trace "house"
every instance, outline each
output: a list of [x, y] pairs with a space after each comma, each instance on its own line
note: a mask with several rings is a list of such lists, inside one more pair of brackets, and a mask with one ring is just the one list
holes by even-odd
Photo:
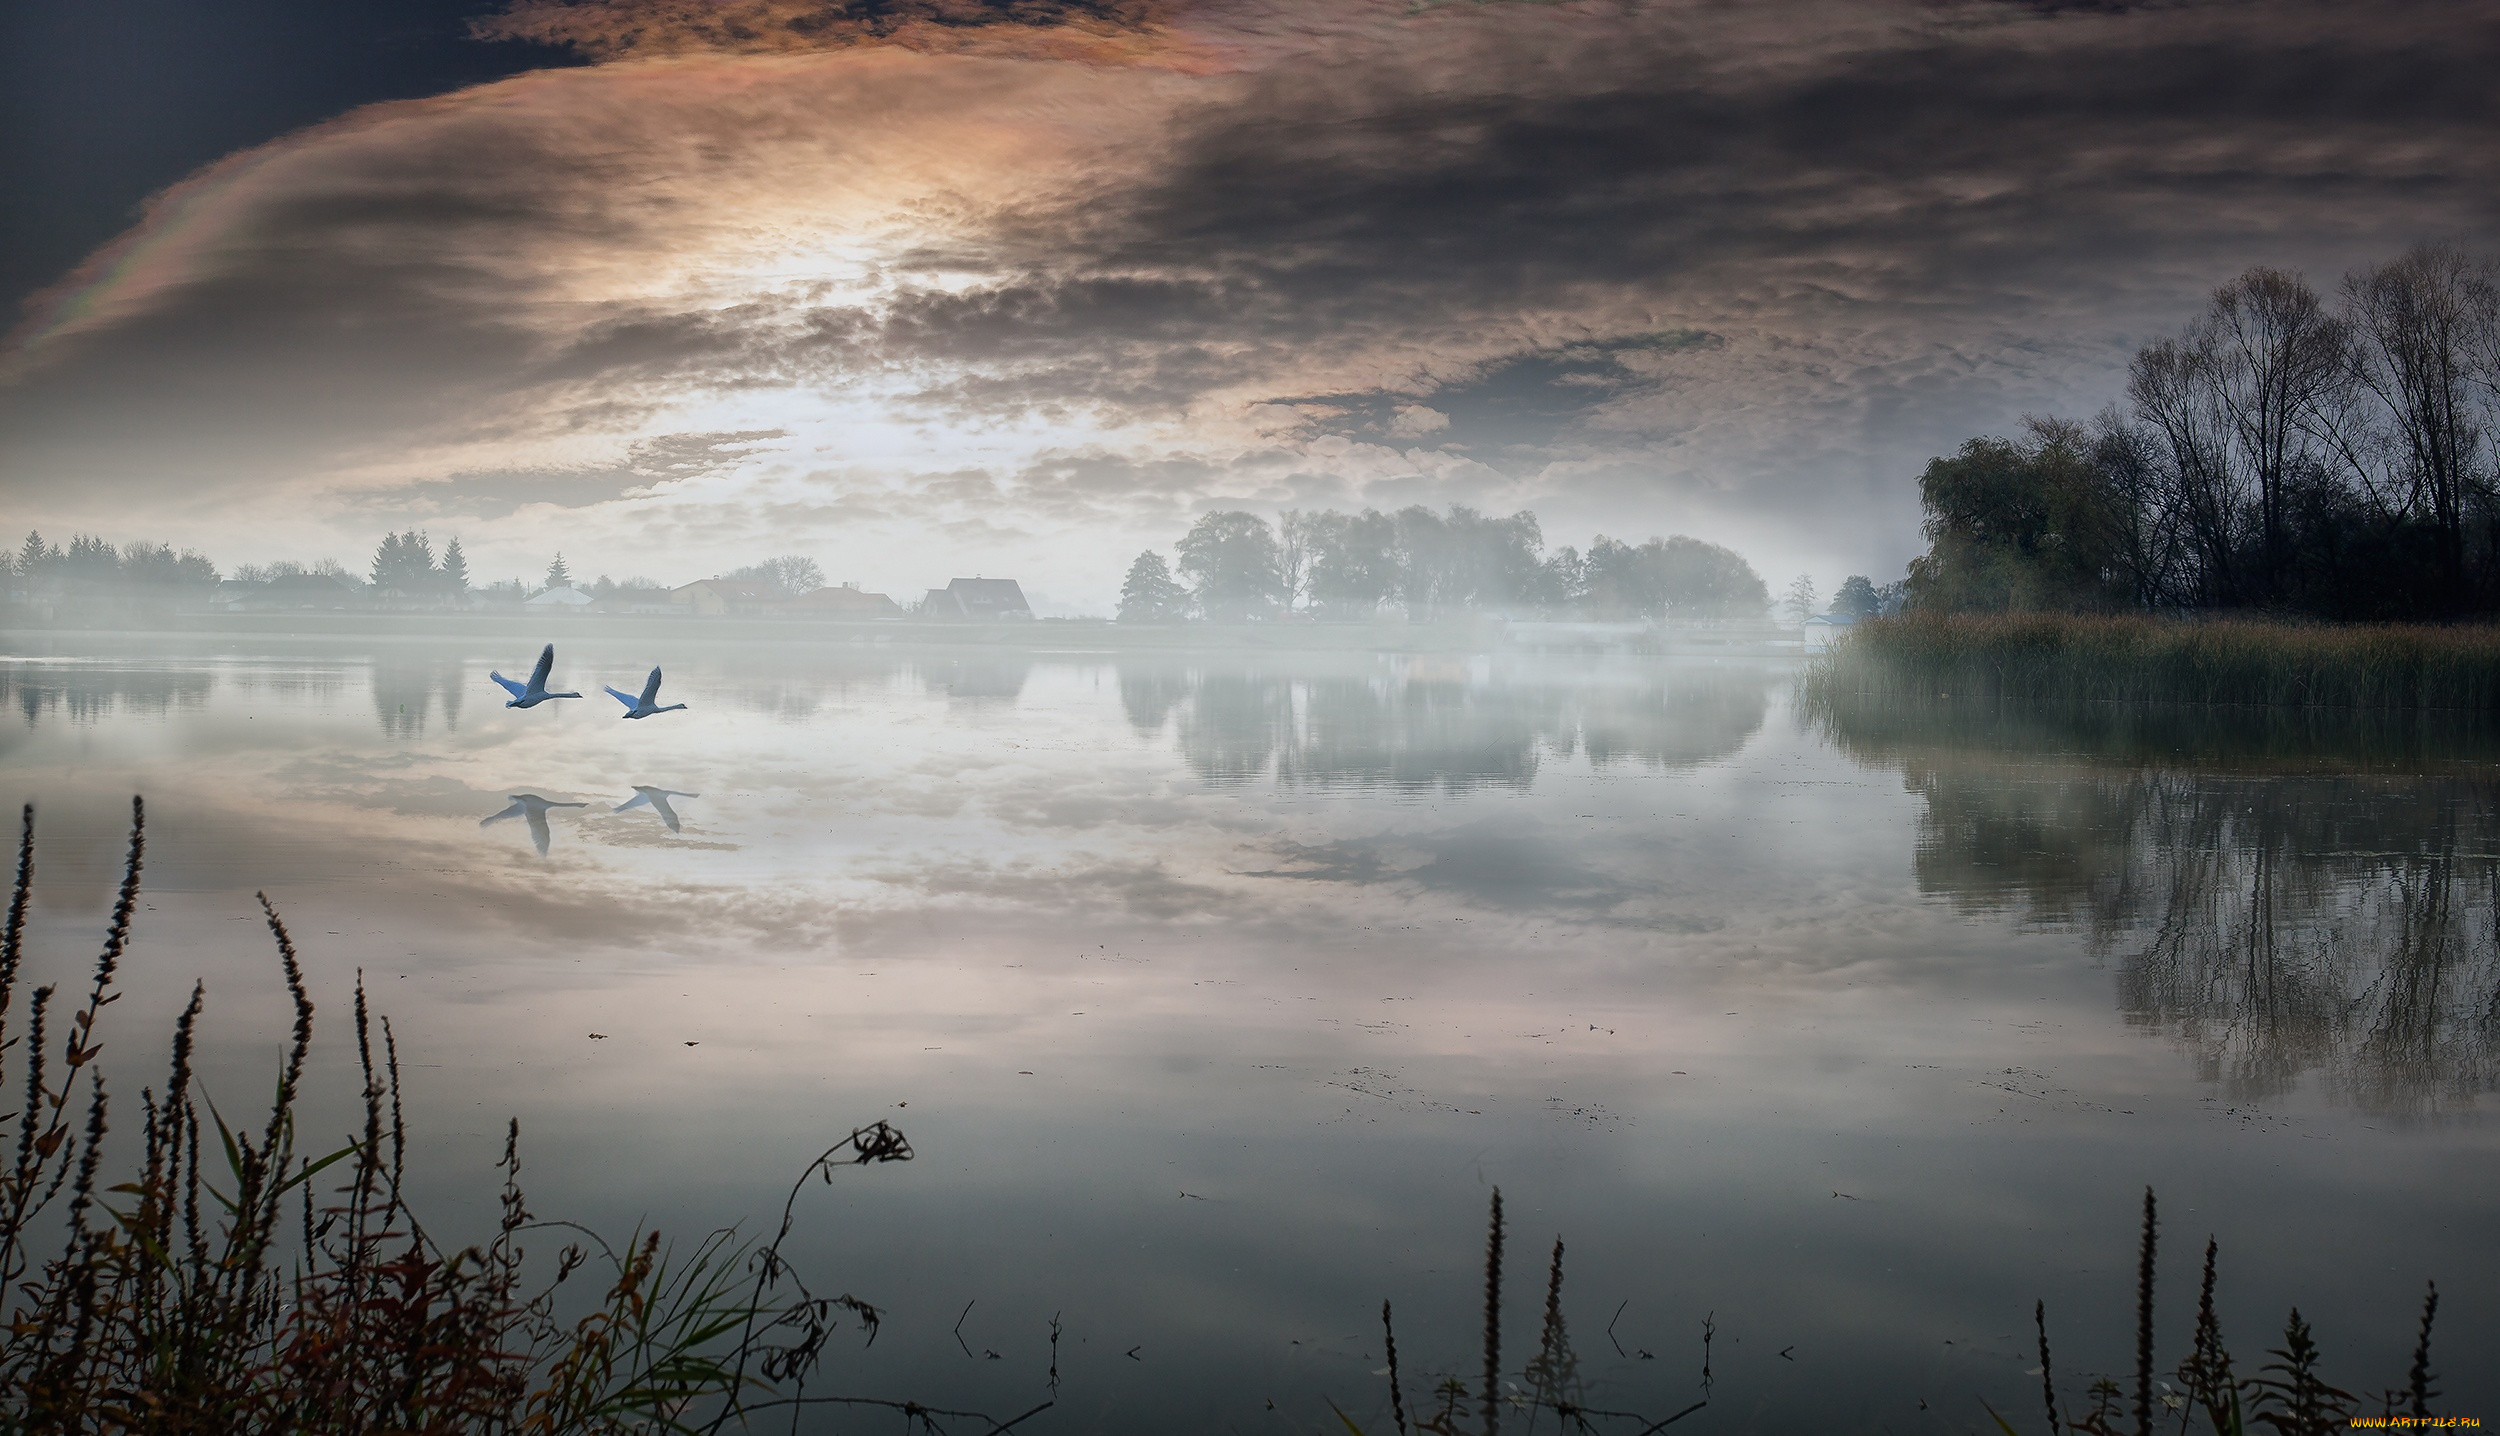
[[523, 605], [524, 609], [542, 612], [557, 611], [580, 611], [588, 608], [594, 601], [593, 596], [570, 586], [560, 586], [547, 589], [526, 600]]
[[956, 578], [945, 589], [929, 589], [919, 612], [923, 618], [941, 621], [1031, 620], [1034, 616], [1018, 582], [1012, 579]]
[[703, 616], [753, 615], [780, 611], [784, 601], [779, 590], [771, 584], [755, 580], [713, 578], [681, 586], [669, 593], [670, 602]]
[[810, 617], [858, 621], [899, 620], [905, 616], [901, 607], [884, 593], [864, 592], [846, 583], [842, 586], [818, 588], [788, 601], [786, 608], [792, 613]]
[[1802, 624], [1801, 635], [1803, 648], [1809, 652], [1826, 650], [1859, 621], [1855, 615], [1833, 613], [1809, 618]]

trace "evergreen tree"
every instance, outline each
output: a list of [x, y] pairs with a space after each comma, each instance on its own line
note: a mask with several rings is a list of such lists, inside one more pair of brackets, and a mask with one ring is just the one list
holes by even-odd
[[460, 542], [455, 534], [448, 543], [442, 555], [440, 566], [440, 578], [443, 586], [454, 599], [464, 598], [469, 590], [468, 569]]
[[1852, 575], [1847, 577], [1835, 594], [1830, 611], [1835, 616], [1859, 619], [1877, 616], [1883, 609], [1882, 601], [1870, 579], [1863, 575]]
[[74, 535], [65, 557], [66, 568], [71, 577], [93, 581], [110, 581], [119, 577], [121, 566], [119, 554], [113, 545], [98, 537], [87, 535]]
[[19, 553], [17, 566], [20, 574], [31, 577], [61, 558], [59, 547], [47, 545], [39, 531], [30, 531]]
[[569, 570], [560, 551], [552, 561], [546, 575], [545, 588], [550, 589], [571, 586], [572, 580]]
[[377, 588], [392, 584], [399, 575], [403, 561], [400, 535], [387, 532], [374, 557], [371, 572], [371, 581]]
[[1124, 581], [1118, 617], [1122, 622], [1166, 622], [1178, 620], [1187, 614], [1188, 592], [1174, 579], [1166, 562], [1158, 553], [1149, 550], [1141, 553], [1133, 563]]

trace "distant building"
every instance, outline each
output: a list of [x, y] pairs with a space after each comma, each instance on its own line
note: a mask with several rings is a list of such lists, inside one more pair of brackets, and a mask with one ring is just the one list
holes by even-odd
[[784, 601], [780, 591], [769, 583], [753, 580], [714, 578], [684, 585], [670, 592], [670, 602], [703, 616], [751, 615], [777, 612]]
[[578, 611], [586, 609], [595, 601], [592, 595], [570, 586], [561, 586], [547, 589], [526, 600], [522, 606], [526, 609], [545, 611]]
[[944, 589], [929, 589], [921, 607], [921, 617], [937, 621], [971, 621], [1032, 620], [1034, 615], [1017, 581], [1010, 579], [956, 578]]
[[1856, 616], [1843, 614], [1828, 614], [1809, 618], [1803, 623], [1801, 636], [1803, 647], [1808, 651], [1819, 651], [1829, 648], [1833, 641], [1847, 632], [1858, 620]]
[[791, 613], [811, 617], [863, 621], [901, 620], [905, 615], [901, 607], [886, 594], [862, 591], [849, 585], [816, 589], [788, 601], [786, 607]]

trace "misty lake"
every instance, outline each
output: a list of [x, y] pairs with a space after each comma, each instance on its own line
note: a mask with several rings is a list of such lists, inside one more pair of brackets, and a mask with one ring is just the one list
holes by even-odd
[[[1379, 1304], [1392, 1298], [1410, 1400], [1429, 1374], [1476, 1369], [1485, 1201], [1498, 1184], [1510, 1210], [1510, 1350], [1533, 1345], [1551, 1242], [1566, 1241], [1564, 1305], [1596, 1403], [1663, 1416], [1707, 1398], [1676, 1430], [1975, 1431], [1997, 1409], [2037, 1413], [2033, 1300], [2046, 1299], [2060, 1377], [2131, 1372], [2136, 1222], [2147, 1183], [2163, 1201], [2161, 1363], [2184, 1354], [2203, 1239], [2220, 1240], [2222, 1325], [2249, 1370], [2297, 1303], [2347, 1383], [2401, 1383], [2425, 1278], [2437, 1279], [2447, 1406], [2495, 1413], [2500, 1377], [2470, 1355], [2500, 1349], [2493, 1095], [2500, 1073], [2500, 743], [2472, 734], [1984, 710], [1803, 714], [1786, 664], [1626, 658], [1102, 653], [565, 638], [555, 678], [591, 698], [514, 713], [486, 672], [525, 673], [534, 642], [18, 635], [0, 669], [0, 769], [40, 814], [33, 966], [46, 981], [84, 974], [117, 881], [130, 794], [150, 800], [147, 900], [103, 1063], [122, 1097], [158, 1076], [174, 1015], [201, 978], [207, 1092], [229, 1115], [264, 1102], [286, 1031], [285, 997], [252, 894], [264, 888], [293, 925], [320, 1009], [312, 1125], [354, 1123], [352, 988], [360, 968], [404, 1063], [417, 1210], [448, 1239], [490, 1231], [506, 1118], [519, 1118], [531, 1209], [611, 1233], [768, 1227], [808, 1159], [863, 1122], [892, 1120], [918, 1155], [803, 1191], [795, 1255], [819, 1291], [855, 1293], [886, 1315], [874, 1346], [838, 1348], [818, 1389], [1022, 1412], [1058, 1393], [1029, 1431], [1315, 1431], [1335, 1404], [1387, 1430]], [[596, 684], [634, 688], [654, 660], [689, 711], [629, 724]]]

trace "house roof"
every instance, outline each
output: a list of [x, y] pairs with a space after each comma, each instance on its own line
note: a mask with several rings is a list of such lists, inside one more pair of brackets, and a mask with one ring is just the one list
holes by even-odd
[[795, 605], [832, 610], [852, 610], [882, 612], [900, 610], [888, 595], [846, 587], [821, 587], [791, 600]]
[[1017, 581], [1011, 579], [957, 578], [952, 580], [947, 590], [969, 611], [1000, 611], [1029, 610], [1029, 606]]
[[697, 589], [708, 589], [724, 600], [738, 602], [776, 602], [783, 596], [773, 585], [757, 580], [713, 578], [684, 585], [671, 592], [675, 594], [690, 594]]
[[524, 606], [579, 606], [594, 602], [592, 596], [577, 589], [568, 586], [548, 589], [526, 600]]

